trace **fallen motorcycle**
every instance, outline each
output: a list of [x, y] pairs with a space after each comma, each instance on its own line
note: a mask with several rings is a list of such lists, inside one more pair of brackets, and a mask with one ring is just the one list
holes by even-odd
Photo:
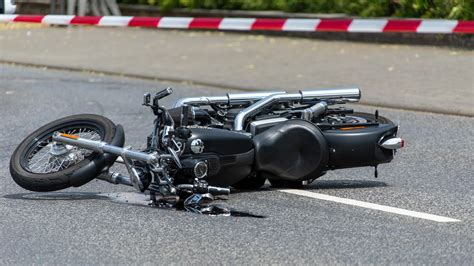
[[[156, 117], [152, 132], [147, 139], [147, 149], [137, 152], [124, 146], [125, 138], [123, 128], [102, 116], [90, 114], [73, 115], [52, 122], [36, 130], [22, 141], [11, 156], [10, 171], [15, 182], [23, 188], [33, 191], [52, 191], [81, 186], [96, 178], [112, 183], [132, 186], [140, 192], [149, 192], [151, 204], [158, 206], [174, 206], [181, 204], [187, 210], [199, 213], [213, 213], [212, 206], [206, 205], [214, 196], [230, 194], [229, 186], [239, 189], [258, 189], [268, 180], [273, 187], [297, 187], [310, 183], [330, 170], [356, 167], [373, 166], [390, 162], [396, 150], [404, 147], [404, 141], [397, 136], [398, 126], [388, 119], [378, 115], [377, 111], [373, 114], [355, 112], [342, 104], [360, 101], [361, 94], [359, 88], [326, 89], [287, 93], [283, 91], [242, 93], [222, 96], [184, 98], [179, 100], [169, 109], [159, 105], [159, 100], [171, 94], [173, 89], [168, 88], [153, 95], [144, 94], [143, 105], [150, 107]], [[127, 175], [111, 171], [110, 167], [115, 163], [125, 164]]]

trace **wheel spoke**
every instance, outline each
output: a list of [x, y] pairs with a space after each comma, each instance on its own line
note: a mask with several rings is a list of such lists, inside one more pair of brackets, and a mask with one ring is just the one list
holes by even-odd
[[[51, 134], [42, 140], [38, 141], [26, 157], [27, 158], [27, 167], [32, 173], [46, 174], [61, 171], [70, 167], [80, 162], [93, 153], [92, 151], [74, 146], [63, 146], [65, 147], [57, 146], [53, 147], [52, 145], [63, 145], [52, 142]], [[67, 132], [67, 134], [76, 135], [81, 138], [93, 140], [101, 140], [101, 137], [97, 130], [86, 126], [87, 127], [77, 127], [60, 129], [55, 131], [62, 132]]]

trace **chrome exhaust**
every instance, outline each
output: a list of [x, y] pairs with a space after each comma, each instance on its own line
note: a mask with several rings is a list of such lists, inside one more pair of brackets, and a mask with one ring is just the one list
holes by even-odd
[[243, 130], [245, 120], [250, 117], [257, 114], [264, 109], [276, 103], [287, 102], [294, 102], [301, 103], [318, 100], [325, 101], [329, 103], [332, 101], [339, 103], [355, 102], [359, 101], [361, 97], [361, 91], [357, 88], [341, 88], [339, 89], [328, 89], [305, 91], [300, 91], [297, 93], [278, 93], [270, 95], [262, 99], [239, 112], [234, 121], [233, 129], [239, 131]]
[[106, 171], [108, 172], [105, 172], [96, 177], [98, 179], [114, 184], [120, 184], [129, 186], [133, 186], [133, 184], [130, 177], [119, 174], [121, 173], [116, 172], [112, 172]]

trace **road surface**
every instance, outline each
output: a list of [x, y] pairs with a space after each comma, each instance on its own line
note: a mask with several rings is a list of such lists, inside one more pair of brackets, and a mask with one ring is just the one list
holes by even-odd
[[[128, 144], [140, 149], [151, 129], [152, 113], [141, 105], [142, 93], [172, 86], [176, 93], [164, 103], [168, 104], [180, 97], [195, 95], [218, 95], [227, 92], [220, 89], [93, 74], [0, 65], [0, 186], [0, 264], [142, 264], [146, 263], [211, 264], [356, 264], [431, 264], [468, 265], [473, 263], [473, 152], [474, 118], [380, 108], [380, 113], [401, 124], [401, 133], [407, 142], [407, 147], [398, 154], [392, 164], [379, 166], [379, 178], [374, 180], [372, 168], [331, 172], [299, 192], [309, 193], [309, 197], [277, 191], [267, 185], [259, 191], [235, 193], [219, 203], [243, 212], [264, 216], [265, 218], [241, 217], [208, 217], [180, 211], [156, 209], [145, 206], [143, 198], [129, 187], [117, 186], [99, 181], [93, 181], [82, 187], [51, 193], [35, 193], [24, 190], [12, 181], [8, 168], [9, 158], [18, 143], [33, 130], [54, 119], [71, 114], [92, 113], [103, 115], [124, 126]], [[311, 197], [315, 195], [324, 195], [370, 203], [459, 220], [455, 222], [441, 222]], [[374, 108], [361, 105], [356, 109], [373, 112]]]

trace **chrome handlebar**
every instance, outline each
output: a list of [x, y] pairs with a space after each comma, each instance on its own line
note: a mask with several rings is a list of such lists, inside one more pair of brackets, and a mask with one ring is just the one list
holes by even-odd
[[[207, 188], [207, 192], [213, 195], [228, 195], [230, 194], [230, 190], [229, 188], [225, 188], [212, 186], [208, 186]], [[177, 186], [178, 189], [183, 190], [187, 190], [192, 192], [194, 188], [194, 185], [190, 184], [181, 184]]]

